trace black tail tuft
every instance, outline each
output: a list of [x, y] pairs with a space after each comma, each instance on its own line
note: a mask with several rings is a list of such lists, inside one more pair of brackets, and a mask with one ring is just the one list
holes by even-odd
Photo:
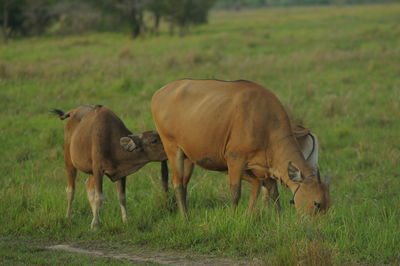
[[59, 120], [63, 120], [69, 117], [70, 116], [67, 112], [67, 114], [62, 111], [63, 110], [58, 109], [54, 109], [50, 111], [52, 113], [56, 115], [61, 119]]

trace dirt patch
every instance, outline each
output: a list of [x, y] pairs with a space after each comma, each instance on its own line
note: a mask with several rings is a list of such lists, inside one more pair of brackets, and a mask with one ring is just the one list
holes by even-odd
[[143, 251], [143, 250], [124, 252], [118, 252], [114, 250], [102, 249], [89, 249], [76, 246], [69, 244], [60, 244], [58, 245], [47, 246], [48, 249], [80, 254], [85, 255], [99, 257], [106, 257], [123, 260], [128, 260], [137, 263], [154, 263], [164, 265], [220, 265], [260, 265], [263, 263], [259, 260], [238, 260], [205, 256], [196, 254], [185, 253], [181, 253], [150, 251]]

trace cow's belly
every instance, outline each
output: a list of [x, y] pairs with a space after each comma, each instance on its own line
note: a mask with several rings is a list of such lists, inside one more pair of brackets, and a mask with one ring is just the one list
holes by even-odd
[[216, 158], [212, 157], [209, 157], [205, 156], [207, 157], [203, 157], [200, 159], [195, 161], [196, 165], [208, 170], [219, 171], [227, 171], [227, 167], [226, 163], [222, 162]]
[[[225, 160], [219, 151], [219, 149], [204, 149], [203, 146], [196, 147], [194, 143], [200, 143], [193, 140], [190, 145], [179, 145], [183, 150], [186, 157], [191, 161], [202, 168], [209, 170], [218, 171], [227, 171], [227, 165]], [[215, 145], [214, 148], [218, 148]]]

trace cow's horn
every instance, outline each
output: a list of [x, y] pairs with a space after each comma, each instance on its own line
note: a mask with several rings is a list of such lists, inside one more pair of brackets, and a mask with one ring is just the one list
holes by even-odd
[[318, 167], [317, 169], [317, 178], [319, 185], [321, 182], [320, 171]]

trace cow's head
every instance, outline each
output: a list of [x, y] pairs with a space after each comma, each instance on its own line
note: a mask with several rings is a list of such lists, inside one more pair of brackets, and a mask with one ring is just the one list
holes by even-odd
[[154, 161], [162, 161], [167, 159], [159, 134], [155, 131], [147, 131], [140, 134], [133, 134], [126, 137], [122, 137], [120, 140], [120, 144], [125, 151], [132, 152], [139, 152], [144, 153], [149, 160]]
[[326, 176], [326, 183], [322, 182], [319, 175], [319, 170], [316, 175], [312, 175], [304, 177], [301, 172], [299, 168], [293, 163], [289, 161], [288, 168], [288, 175], [291, 180], [297, 184], [297, 188], [295, 189], [292, 202], [295, 206], [297, 210], [301, 210], [306, 212], [310, 214], [325, 213], [330, 206], [329, 183], [330, 176]]

